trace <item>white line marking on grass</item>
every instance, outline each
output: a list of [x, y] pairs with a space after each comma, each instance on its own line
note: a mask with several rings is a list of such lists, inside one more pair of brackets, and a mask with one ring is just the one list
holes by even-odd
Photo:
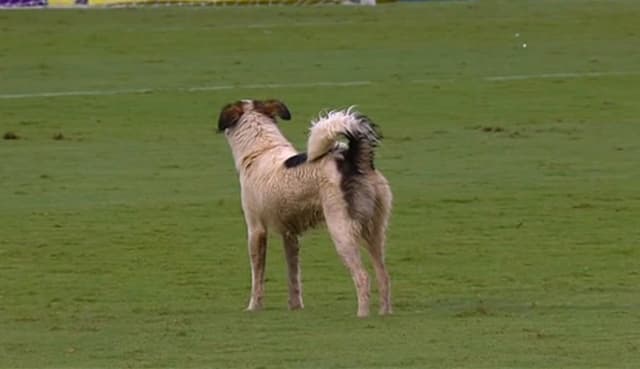
[[456, 81], [456, 79], [454, 78], [434, 78], [430, 79], [415, 79], [410, 81], [410, 83], [419, 84], [440, 83], [451, 83]]
[[[640, 71], [625, 71], [623, 72], [584, 72], [580, 73], [576, 72], [560, 73], [552, 73], [530, 74], [515, 75], [489, 76], [479, 77], [481, 80], [489, 82], [516, 81], [523, 80], [543, 79], [564, 78], [571, 78], [575, 79], [579, 78], [598, 77], [617, 76], [640, 75]], [[412, 80], [411, 83], [421, 84], [453, 82], [460, 80], [473, 78], [467, 76], [458, 78], [444, 78], [440, 79], [436, 78], [430, 79], [420, 79]]]
[[233, 85], [219, 85], [171, 88], [148, 88], [128, 89], [106, 90], [84, 90], [72, 91], [50, 92], [28, 93], [6, 94], [0, 94], [0, 99], [21, 99], [38, 98], [61, 97], [88, 96], [103, 96], [118, 95], [145, 94], [176, 91], [182, 92], [217, 91], [221, 90], [244, 89], [308, 88], [321, 87], [349, 87], [370, 85], [374, 82], [368, 81], [347, 81], [343, 82], [320, 82], [298, 83], [283, 83], [261, 84]]
[[494, 76], [483, 77], [483, 80], [492, 82], [509, 81], [540, 79], [565, 78], [574, 78], [597, 77], [615, 76], [638, 75], [640, 72], [634, 71], [628, 71], [626, 72], [588, 72], [578, 73], [576, 72], [560, 73], [526, 74], [522, 75], [516, 75]]
[[30, 98], [53, 97], [80, 96], [101, 96], [114, 95], [137, 94], [151, 93], [157, 91], [157, 90], [146, 88], [141, 88], [139, 89], [130, 89], [108, 90], [95, 90], [73, 91], [50, 92], [32, 93], [4, 94], [0, 94], [0, 99], [26, 99]]
[[[352, 87], [372, 85], [378, 83], [386, 83], [382, 81], [375, 81], [361, 80], [363, 81], [319, 82], [284, 83], [249, 84], [241, 85], [217, 85], [170, 88], [146, 88], [103, 90], [85, 90], [69, 91], [22, 93], [14, 93], [0, 94], [0, 100], [15, 99], [44, 98], [84, 96], [99, 96], [145, 94], [168, 92], [190, 92], [213, 91], [240, 89], [271, 89], [337, 87]], [[640, 75], [640, 71], [627, 71], [623, 72], [616, 72], [552, 73], [494, 76], [479, 77], [482, 81], [493, 82], [513, 81], [539, 79], [564, 78], [576, 78], [618, 76]], [[416, 84], [439, 83], [451, 83], [463, 79], [468, 79], [474, 77], [464, 77], [460, 78], [448, 78], [416, 79], [408, 82]]]
[[325, 87], [347, 87], [371, 85], [374, 82], [368, 81], [347, 81], [343, 82], [321, 82], [299, 83], [283, 83], [261, 84], [254, 84], [231, 86], [232, 85], [224, 86], [210, 86], [192, 87], [178, 90], [189, 92], [208, 91], [213, 91], [227, 89], [265, 89], [288, 88], [302, 88]]

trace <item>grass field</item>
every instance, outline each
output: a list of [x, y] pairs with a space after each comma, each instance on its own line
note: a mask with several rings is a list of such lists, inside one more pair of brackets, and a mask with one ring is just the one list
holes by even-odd
[[[634, 0], [484, 1], [432, 2], [363, 7], [148, 8], [92, 11], [0, 11], [0, 134], [14, 133], [19, 139], [0, 140], [0, 368], [640, 368], [640, 2]], [[302, 242], [306, 310], [289, 313], [283, 251], [278, 239], [272, 238], [268, 259], [266, 310], [256, 314], [243, 312], [249, 293], [249, 270], [237, 180], [226, 141], [213, 131], [221, 105], [244, 97], [278, 97], [288, 104], [294, 119], [280, 127], [303, 150], [308, 122], [319, 110], [356, 104], [382, 127], [385, 138], [376, 161], [393, 185], [395, 204], [388, 245], [388, 262], [393, 280], [394, 316], [358, 319], [352, 282], [323, 230], [313, 231]]]

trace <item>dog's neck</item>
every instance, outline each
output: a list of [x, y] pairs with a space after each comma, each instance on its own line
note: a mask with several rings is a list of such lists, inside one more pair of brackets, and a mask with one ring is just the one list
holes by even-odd
[[237, 171], [241, 172], [245, 170], [249, 162], [264, 152], [278, 147], [289, 148], [295, 151], [292, 145], [283, 135], [275, 123], [268, 118], [260, 114], [254, 114], [250, 113], [244, 115], [236, 128], [226, 132], [225, 135], [231, 148]]

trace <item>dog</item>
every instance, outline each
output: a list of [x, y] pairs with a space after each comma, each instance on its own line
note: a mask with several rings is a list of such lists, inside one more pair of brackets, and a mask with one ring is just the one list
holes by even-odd
[[305, 230], [325, 223], [337, 251], [351, 274], [357, 293], [357, 316], [364, 317], [369, 314], [369, 277], [360, 257], [360, 242], [364, 244], [371, 256], [377, 279], [380, 301], [379, 314], [392, 314], [389, 274], [385, 265], [386, 233], [392, 205], [392, 194], [387, 180], [374, 166], [374, 151], [381, 137], [372, 121], [352, 108], [323, 113], [311, 124], [307, 152], [299, 153], [283, 135], [277, 125], [277, 119], [290, 120], [292, 114], [283, 102], [276, 100], [241, 100], [226, 105], [221, 110], [218, 121], [218, 131], [224, 134], [231, 149], [240, 181], [242, 207], [248, 231], [248, 245], [251, 267], [251, 293], [247, 310], [254, 311], [263, 308], [267, 231], [275, 231], [282, 236], [288, 268], [288, 305], [291, 310], [304, 308], [299, 257], [299, 238]]

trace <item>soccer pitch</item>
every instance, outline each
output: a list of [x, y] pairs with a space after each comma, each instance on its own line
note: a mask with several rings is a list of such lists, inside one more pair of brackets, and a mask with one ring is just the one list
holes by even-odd
[[[392, 3], [375, 7], [346, 6], [181, 7], [92, 10], [0, 11], [0, 206], [0, 368], [636, 368], [640, 366], [640, 5], [636, 0], [498, 1]], [[293, 121], [280, 123], [285, 134], [303, 151], [309, 121], [322, 110], [356, 105], [379, 125], [385, 137], [377, 155], [377, 167], [389, 178], [395, 198], [387, 248], [395, 315], [356, 319], [354, 286], [323, 228], [310, 233], [301, 241], [305, 310], [287, 312], [287, 281], [282, 245], [276, 236], [269, 240], [265, 311], [244, 313], [249, 293], [249, 265], [238, 183], [227, 142], [214, 131], [221, 105], [241, 98], [279, 98], [292, 111]], [[377, 294], [373, 283], [372, 312], [377, 311]]]

